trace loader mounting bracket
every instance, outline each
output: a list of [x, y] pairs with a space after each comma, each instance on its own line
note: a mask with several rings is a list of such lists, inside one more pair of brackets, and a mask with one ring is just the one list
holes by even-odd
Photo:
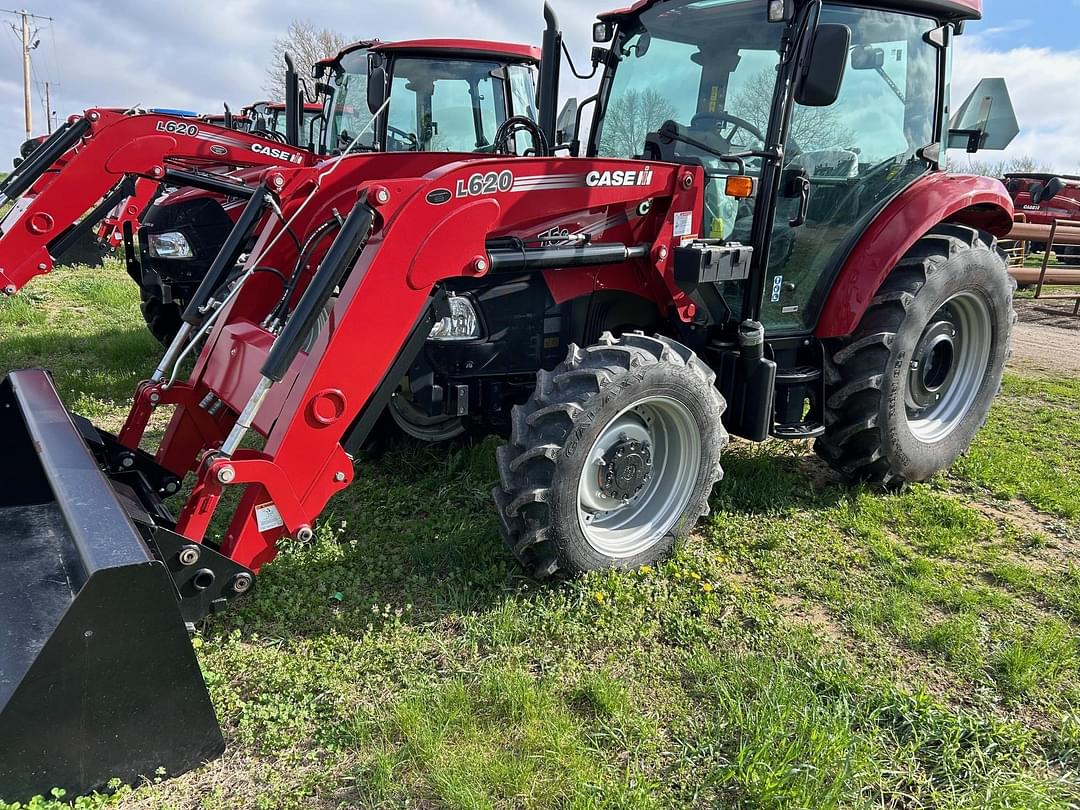
[[234, 600], [251, 592], [255, 583], [254, 573], [205, 544], [196, 544], [172, 531], [158, 527], [154, 529], [149, 542], [169, 571], [176, 588], [184, 621], [193, 624], [227, 609]]

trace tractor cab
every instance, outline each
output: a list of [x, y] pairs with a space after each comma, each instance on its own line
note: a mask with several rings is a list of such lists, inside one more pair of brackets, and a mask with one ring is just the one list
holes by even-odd
[[770, 335], [800, 335], [814, 332], [836, 276], [858, 237], [888, 204], [921, 179], [941, 169], [948, 132], [950, 41], [979, 10], [976, 0], [895, 1], [870, 4], [671, 0], [639, 3], [631, 9], [602, 16], [594, 31], [595, 39], [611, 46], [596, 57], [605, 67], [588, 153], [593, 156], [656, 160], [704, 166], [708, 183], [704, 206], [686, 225], [687, 237], [737, 242], [755, 248], [755, 270], [750, 277], [723, 284], [718, 298], [706, 307], [713, 318], [735, 324], [746, 318], [761, 319]]
[[508, 119], [519, 115], [535, 120], [536, 71], [540, 60], [540, 50], [530, 46], [470, 40], [421, 40], [392, 43], [356, 43], [331, 60], [316, 65], [314, 75], [326, 97], [323, 153], [335, 154], [353, 145], [353, 151], [493, 153], [495, 134]]
[[[245, 124], [243, 131], [282, 141], [286, 136], [287, 105], [282, 103], [263, 101], [251, 105], [243, 110], [241, 119]], [[312, 102], [304, 104], [302, 117], [300, 146], [314, 151], [321, 140], [321, 125], [323, 109], [322, 104]]]

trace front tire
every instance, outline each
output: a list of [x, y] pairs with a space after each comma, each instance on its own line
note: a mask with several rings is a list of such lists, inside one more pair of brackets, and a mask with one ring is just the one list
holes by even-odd
[[178, 304], [173, 302], [167, 304], [163, 301], [161, 287], [155, 287], [141, 286], [141, 310], [148, 329], [161, 344], [166, 347], [170, 346], [183, 324], [182, 315], [182, 310]]
[[1014, 284], [992, 237], [965, 226], [942, 224], [920, 240], [889, 275], [853, 335], [826, 345], [826, 433], [815, 449], [835, 469], [852, 479], [891, 488], [925, 481], [949, 467], [968, 448], [983, 425], [1001, 385], [1016, 316], [1013, 307]]
[[525, 405], [514, 408], [511, 443], [498, 451], [501, 485], [494, 493], [507, 545], [533, 578], [570, 577], [597, 570], [630, 569], [653, 562], [669, 554], [677, 542], [687, 537], [704, 514], [714, 485], [722, 478], [721, 455], [729, 440], [721, 420], [726, 405], [715, 386], [715, 374], [692, 351], [669, 339], [632, 334], [617, 340], [609, 332], [596, 347], [572, 347], [567, 360], [552, 372], [540, 372], [535, 392]]

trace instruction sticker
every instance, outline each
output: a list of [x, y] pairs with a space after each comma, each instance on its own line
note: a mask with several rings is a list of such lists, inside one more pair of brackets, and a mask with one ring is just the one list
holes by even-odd
[[776, 276], [774, 280], [771, 299], [771, 303], [779, 303], [781, 300], [783, 289], [784, 276]]
[[255, 514], [258, 531], [263, 533], [284, 527], [284, 522], [279, 512], [273, 503], [268, 503], [255, 507]]
[[677, 212], [674, 216], [674, 230], [673, 237], [678, 238], [691, 236], [693, 229], [693, 212]]

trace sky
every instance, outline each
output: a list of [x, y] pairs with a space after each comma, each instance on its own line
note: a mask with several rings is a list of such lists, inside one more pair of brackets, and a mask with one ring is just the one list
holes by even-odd
[[[300, 17], [355, 38], [397, 39], [438, 36], [459, 36], [539, 43], [543, 26], [542, 0], [327, 0], [316, 4], [295, 0], [99, 0], [26, 0], [28, 11], [55, 19], [36, 21], [40, 43], [33, 55], [35, 132], [44, 132], [43, 82], [50, 81], [54, 105], [62, 118], [92, 106], [148, 106], [218, 111], [226, 100], [236, 109], [261, 96], [274, 38], [282, 35], [291, 20]], [[1030, 155], [1064, 173], [1080, 170], [1080, 150], [1076, 146], [1080, 129], [1080, 0], [985, 0], [985, 21], [970, 25], [958, 42], [954, 65], [954, 102], [958, 105], [982, 76], [1003, 76], [1009, 84], [1022, 132], [1007, 153], [987, 152], [979, 156], [986, 161]], [[6, 123], [0, 130], [0, 156], [14, 156], [24, 138], [20, 50], [17, 35], [5, 27], [0, 33], [0, 110]], [[570, 50], [580, 67], [588, 63], [593, 17], [609, 7], [575, 0], [554, 0]], [[574, 82], [568, 92], [584, 96], [588, 87]], [[19, 19], [5, 13], [0, 19], [15, 24]], [[608, 0], [615, 8], [627, 0]]]

